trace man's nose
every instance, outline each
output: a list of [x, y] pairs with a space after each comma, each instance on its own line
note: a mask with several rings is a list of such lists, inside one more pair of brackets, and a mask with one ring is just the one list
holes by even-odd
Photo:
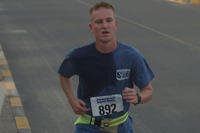
[[108, 22], [104, 21], [103, 20], [102, 27], [105, 28], [108, 26]]

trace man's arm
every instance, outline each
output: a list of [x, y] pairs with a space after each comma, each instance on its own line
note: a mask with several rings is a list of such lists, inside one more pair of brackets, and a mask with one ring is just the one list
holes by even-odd
[[61, 76], [59, 77], [61, 86], [64, 92], [68, 99], [68, 101], [72, 108], [75, 114], [81, 115], [82, 114], [86, 113], [86, 112], [90, 110], [87, 108], [85, 103], [81, 100], [77, 98], [76, 97], [73, 92], [72, 86], [71, 83], [70, 78], [64, 77], [65, 76]]
[[139, 99], [138, 98], [137, 93], [139, 94], [140, 97], [141, 95], [141, 102], [139, 103], [143, 103], [142, 104], [147, 102], [151, 100], [152, 98], [153, 92], [153, 88], [150, 82], [148, 85], [141, 89], [139, 90], [141, 91], [137, 92], [138, 91], [135, 89], [126, 87], [123, 91], [122, 93], [123, 97], [123, 99], [125, 99], [128, 103], [137, 104]]

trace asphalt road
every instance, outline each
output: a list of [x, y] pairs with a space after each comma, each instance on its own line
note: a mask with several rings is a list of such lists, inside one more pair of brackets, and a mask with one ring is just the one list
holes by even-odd
[[[148, 104], [135, 107], [132, 106], [131, 112], [135, 120], [135, 131], [138, 133], [199, 133], [200, 129], [199, 125], [200, 121], [200, 96], [199, 98], [200, 90], [199, 86], [200, 76], [200, 6], [186, 5], [180, 5], [168, 2], [164, 0], [130, 0], [122, 1], [118, 0], [110, 1], [116, 7], [119, 24], [118, 33], [118, 40], [130, 43], [142, 52], [155, 72], [156, 77], [153, 83], [155, 91], [153, 100]], [[67, 100], [59, 85], [57, 70], [67, 51], [71, 48], [81, 46], [93, 40], [92, 36], [88, 29], [88, 10], [89, 6], [99, 0], [19, 0], [15, 1], [11, 0], [0, 0], [0, 40], [12, 72], [13, 76], [15, 82], [23, 103], [25, 112], [29, 119], [31, 127], [33, 133], [68, 133], [73, 132], [73, 121], [75, 116], [67, 102]], [[78, 78], [74, 77], [74, 85], [76, 86]]]

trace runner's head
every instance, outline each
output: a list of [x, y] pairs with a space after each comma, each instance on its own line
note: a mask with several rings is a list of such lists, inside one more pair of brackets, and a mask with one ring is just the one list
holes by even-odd
[[89, 11], [90, 15], [90, 22], [89, 26], [90, 30], [94, 35], [96, 39], [96, 42], [101, 42], [105, 44], [109, 42], [111, 42], [115, 43], [116, 41], [116, 37], [115, 33], [117, 29], [117, 22], [115, 18], [114, 11], [115, 10], [113, 6], [111, 4], [104, 2], [100, 2], [91, 7]]

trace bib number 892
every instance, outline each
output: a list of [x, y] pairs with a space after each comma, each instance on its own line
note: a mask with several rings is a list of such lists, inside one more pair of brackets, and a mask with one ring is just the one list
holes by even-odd
[[107, 104], [105, 105], [101, 105], [97, 108], [99, 108], [99, 114], [102, 115], [106, 115], [118, 112], [116, 110], [116, 104], [109, 104], [111, 105]]

